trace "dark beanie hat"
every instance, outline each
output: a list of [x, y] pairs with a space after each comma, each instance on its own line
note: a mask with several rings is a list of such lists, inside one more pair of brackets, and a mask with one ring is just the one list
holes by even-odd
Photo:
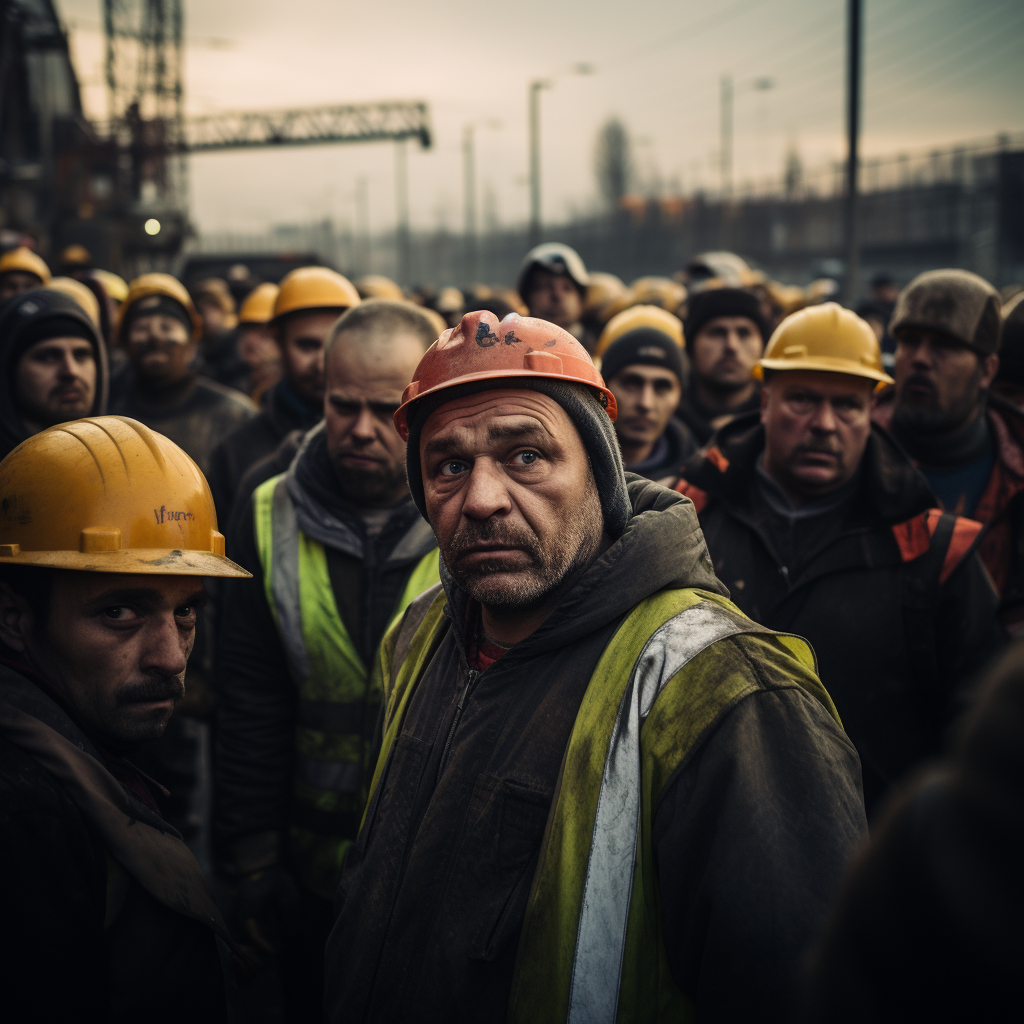
[[754, 322], [764, 342], [768, 333], [758, 298], [750, 292], [740, 288], [710, 288], [692, 295], [689, 300], [687, 316], [684, 325], [684, 334], [688, 352], [691, 348], [693, 340], [703, 327], [710, 321], [719, 317], [744, 317]]
[[682, 386], [684, 378], [681, 350], [674, 340], [664, 333], [650, 327], [640, 327], [624, 334], [613, 342], [603, 354], [601, 362], [601, 373], [607, 382], [629, 365], [641, 364], [661, 367], [674, 373]]
[[996, 380], [1005, 380], [1024, 385], [1024, 292], [1012, 298], [1004, 309], [1005, 316], [1002, 327], [1002, 342], [1000, 352], [1000, 363]]
[[889, 327], [889, 333], [898, 339], [900, 332], [907, 328], [916, 328], [944, 334], [984, 355], [994, 354], [999, 350], [1001, 324], [999, 294], [988, 282], [974, 273], [957, 269], [938, 269], [919, 274], [899, 294]]
[[59, 337], [79, 337], [89, 341], [99, 356], [101, 348], [96, 327], [87, 314], [72, 297], [54, 289], [42, 288], [26, 292], [8, 301], [3, 307], [0, 317], [0, 342], [7, 367], [11, 367], [29, 347], [41, 341]]
[[612, 421], [592, 390], [584, 385], [537, 377], [481, 380], [442, 390], [417, 401], [411, 411], [407, 449], [407, 472], [411, 494], [422, 516], [427, 519], [420, 460], [419, 444], [422, 428], [433, 411], [445, 404], [458, 398], [500, 388], [528, 389], [547, 395], [563, 408], [575, 426], [585, 447], [596, 484], [608, 533], [616, 539], [623, 533], [632, 514], [632, 506], [628, 495], [624, 469]]
[[194, 322], [188, 310], [179, 302], [169, 296], [158, 294], [150, 294], [133, 301], [126, 312], [125, 328], [137, 317], [160, 314], [172, 317], [183, 323], [187, 329], [191, 339], [194, 329]]

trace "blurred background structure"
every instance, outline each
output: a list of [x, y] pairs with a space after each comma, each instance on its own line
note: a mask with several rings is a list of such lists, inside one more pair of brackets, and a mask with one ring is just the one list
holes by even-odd
[[[925, 267], [961, 265], [1001, 285], [1024, 278], [1024, 67], [1017, 57], [1024, 39], [1024, 9], [1016, 2], [949, 0], [741, 0], [715, 5], [644, 0], [629, 11], [601, 0], [574, 14], [535, 3], [490, 13], [458, 0], [425, 11], [402, 0], [342, 9], [319, 0], [253, 7], [236, 0], [0, 0], [0, 249], [27, 237], [46, 255], [79, 242], [98, 264], [129, 275], [150, 268], [223, 274], [231, 264], [278, 266], [314, 258], [354, 276], [379, 272], [409, 285], [509, 281], [530, 242], [555, 238], [575, 246], [588, 264], [630, 279], [677, 270], [699, 251], [726, 249], [741, 253], [771, 277], [802, 283], [824, 276], [842, 281], [850, 258], [849, 184], [850, 100], [859, 137], [854, 293], [880, 269], [906, 280]], [[851, 16], [857, 12], [860, 47], [851, 55]], [[415, 99], [375, 100], [398, 92]]]

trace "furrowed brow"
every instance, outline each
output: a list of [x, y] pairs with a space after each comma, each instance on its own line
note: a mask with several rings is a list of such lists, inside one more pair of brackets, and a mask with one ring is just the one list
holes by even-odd
[[511, 424], [493, 423], [488, 426], [487, 436], [489, 442], [514, 441], [522, 443], [543, 443], [551, 436], [536, 423], [522, 424]]

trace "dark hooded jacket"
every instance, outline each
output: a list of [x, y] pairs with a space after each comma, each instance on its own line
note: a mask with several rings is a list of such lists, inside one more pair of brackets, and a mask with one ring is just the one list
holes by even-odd
[[267, 392], [261, 411], [257, 416], [241, 424], [219, 443], [211, 455], [209, 480], [218, 512], [219, 522], [229, 524], [235, 501], [239, 498], [240, 484], [249, 469], [275, 451], [287, 435], [296, 430], [307, 431], [322, 418], [322, 408], [311, 408], [296, 395], [285, 378]]
[[[691, 376], [691, 384], [688, 390], [684, 391], [675, 414], [689, 430], [699, 446], [707, 445], [716, 430], [711, 421], [718, 416], [703, 405], [696, 396]], [[747, 402], [732, 412], [732, 419], [742, 417], [760, 407], [760, 390], [758, 389]]]
[[665, 430], [655, 445], [650, 455], [644, 462], [628, 467], [628, 471], [654, 481], [674, 480], [679, 467], [693, 454], [697, 447], [694, 437], [689, 428], [673, 417], [669, 420]]
[[[229, 860], [239, 843], [255, 835], [280, 834], [289, 824], [298, 693], [289, 671], [285, 652], [266, 594], [255, 537], [252, 497], [234, 518], [228, 542], [233, 559], [253, 573], [255, 579], [238, 588], [229, 580], [223, 590], [218, 666], [222, 703], [218, 721], [214, 778], [218, 837]], [[340, 494], [327, 451], [323, 425], [309, 432], [285, 479], [301, 533], [324, 545], [333, 593], [340, 617], [364, 664], [369, 665], [415, 565], [437, 544], [410, 499], [395, 508], [378, 535], [370, 537], [358, 510]], [[377, 719], [376, 710], [364, 717], [372, 730]]]
[[146, 781], [126, 763], [101, 752], [56, 701], [30, 679], [6, 666], [0, 668], [0, 876], [3, 880], [0, 979], [4, 1020], [15, 1022], [103, 1021], [112, 1024], [192, 1021], [203, 1024], [227, 1021], [235, 987], [235, 969], [222, 922], [200, 867], [179, 836], [146, 802]]
[[888, 434], [874, 426], [860, 467], [845, 501], [815, 516], [782, 515], [765, 496], [765, 483], [757, 467], [766, 440], [756, 415], [728, 424], [716, 436], [714, 447], [697, 454], [685, 467], [678, 489], [694, 499], [716, 572], [744, 612], [770, 628], [807, 637], [817, 653], [820, 674], [861, 757], [868, 813], [896, 780], [921, 759], [939, 752], [970, 673], [1004, 641], [995, 621], [997, 597], [974, 549], [978, 529], [965, 522], [946, 550], [929, 554], [926, 513], [937, 504], [926, 482]]
[[[350, 850], [337, 895], [338, 921], [328, 943], [326, 1009], [330, 1022], [492, 1022], [505, 1021], [521, 926], [564, 754], [581, 701], [601, 654], [625, 616], [643, 599], [665, 587], [694, 587], [721, 594], [691, 504], [658, 485], [628, 475], [633, 514], [620, 538], [568, 586], [546, 622], [477, 677], [470, 688], [466, 653], [468, 600], [442, 569], [449, 623], [408, 703], [371, 824]], [[830, 715], [804, 690], [775, 688], [776, 678], [728, 710], [662, 792], [651, 830], [661, 895], [665, 949], [674, 981], [694, 1001], [698, 1020], [786, 1020], [798, 961], [823, 917], [846, 856], [865, 829], [856, 753]], [[721, 671], [782, 676], [777, 666], [753, 665], [731, 640], [721, 643]], [[452, 730], [460, 695], [464, 695], [456, 729]]]
[[69, 296], [52, 289], [40, 288], [21, 294], [0, 306], [0, 459], [31, 435], [17, 411], [14, 390], [16, 362], [24, 352], [24, 337], [48, 319], [71, 318], [86, 331], [96, 354], [97, 384], [94, 402], [89, 414], [93, 416], [103, 415], [107, 410], [108, 386], [108, 365], [105, 345], [95, 326], [81, 307]]

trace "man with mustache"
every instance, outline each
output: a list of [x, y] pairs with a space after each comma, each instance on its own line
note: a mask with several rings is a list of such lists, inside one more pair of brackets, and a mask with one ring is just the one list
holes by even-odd
[[55, 289], [39, 288], [22, 294], [4, 306], [0, 319], [0, 458], [7, 454], [28, 437], [50, 426], [87, 415], [99, 415], [106, 411], [107, 385], [107, 363], [105, 347], [96, 326], [80, 306], [69, 296]]
[[391, 419], [413, 370], [436, 335], [430, 318], [409, 303], [373, 299], [347, 310], [326, 336], [324, 422], [309, 432], [288, 471], [262, 483], [233, 519], [231, 548], [264, 586], [225, 588], [219, 664], [222, 695], [215, 756], [216, 827], [226, 871], [237, 881], [236, 914], [241, 932], [281, 974], [288, 1022], [320, 1020], [323, 994], [323, 949], [332, 919], [331, 904], [343, 855], [358, 829], [379, 731], [381, 683], [370, 676], [382, 634], [414, 597], [438, 580], [436, 541], [409, 496], [405, 472], [405, 446]]
[[889, 329], [896, 339], [895, 392], [875, 411], [878, 421], [888, 426], [921, 470], [944, 508], [984, 523], [980, 554], [1002, 598], [1001, 619], [1015, 633], [1024, 632], [1024, 413], [989, 388], [999, 371], [1001, 335], [1000, 303], [997, 291], [976, 274], [953, 269], [930, 271], [915, 278], [899, 296]]
[[767, 331], [759, 300], [752, 293], [737, 287], [709, 288], [691, 295], [684, 327], [686, 349], [690, 364], [689, 386], [682, 397], [676, 414], [690, 430], [700, 445], [707, 444], [715, 430], [737, 417], [756, 410], [759, 404], [758, 383], [750, 373], [762, 353]]
[[337, 893], [338, 919], [328, 943], [326, 1010], [329, 1021], [407, 1022], [790, 1020], [790, 995], [802, 951], [818, 927], [842, 864], [865, 828], [857, 762], [802, 639], [777, 637], [737, 612], [715, 577], [690, 502], [649, 481], [624, 474], [613, 428], [616, 402], [582, 346], [567, 332], [543, 320], [474, 312], [427, 351], [394, 419], [408, 443], [407, 467], [412, 495], [440, 544], [442, 584], [417, 598], [381, 645], [380, 670], [387, 696], [383, 743], [363, 826], [349, 851]]
[[910, 767], [941, 750], [945, 730], [955, 714], [966, 678], [1002, 641], [994, 619], [997, 597], [974, 549], [980, 525], [942, 511], [924, 479], [886, 432], [871, 424], [875, 390], [892, 380], [883, 370], [878, 342], [868, 323], [832, 302], [793, 313], [776, 330], [756, 371], [764, 380], [759, 414], [736, 420], [717, 433], [713, 446], [690, 459], [676, 488], [694, 500], [716, 571], [738, 605], [759, 622], [807, 637], [816, 651], [821, 676], [861, 757], [868, 813]]
[[615, 429], [626, 470], [659, 482], [675, 482], [679, 468], [697, 447], [691, 431], [673, 415], [680, 401], [685, 373], [683, 366], [683, 325], [676, 316], [658, 307], [640, 305], [618, 313], [605, 327], [597, 346], [601, 372], [616, 400], [618, 412]]
[[136, 421], [113, 416], [76, 420], [34, 434], [0, 463], [0, 872], [3, 913], [0, 967], [5, 1019], [13, 1021], [226, 1022], [237, 982], [226, 931], [201, 869], [188, 848], [158, 810], [161, 788], [132, 764], [139, 749], [162, 734], [185, 692], [185, 673], [207, 577], [249, 575], [225, 557], [210, 491], [196, 465], [180, 448]]

